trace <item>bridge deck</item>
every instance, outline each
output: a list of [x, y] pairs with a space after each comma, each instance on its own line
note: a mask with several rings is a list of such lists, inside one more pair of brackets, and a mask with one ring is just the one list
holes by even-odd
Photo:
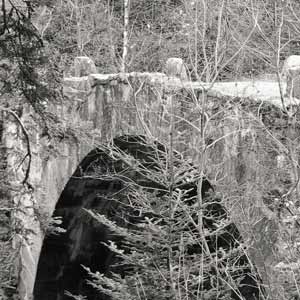
[[[240, 81], [216, 82], [213, 84], [194, 81], [195, 82], [183, 82], [176, 78], [167, 77], [164, 73], [148, 73], [132, 72], [134, 73], [118, 74], [91, 74], [89, 77], [92, 84], [103, 84], [115, 80], [120, 80], [125, 82], [130, 77], [136, 77], [143, 78], [153, 84], [161, 84], [171, 88], [185, 88], [195, 90], [207, 90], [209, 95], [219, 97], [232, 97], [249, 98], [259, 102], [267, 101], [278, 107], [282, 107], [281, 95], [278, 82], [274, 80], [250, 80]], [[300, 105], [300, 99], [296, 98], [291, 98], [284, 97], [284, 102], [285, 106], [294, 105]], [[282, 95], [286, 89], [286, 82], [282, 80], [281, 85]]]

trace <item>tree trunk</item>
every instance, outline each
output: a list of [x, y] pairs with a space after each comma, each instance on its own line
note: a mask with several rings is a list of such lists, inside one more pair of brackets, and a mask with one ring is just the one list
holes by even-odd
[[121, 72], [125, 72], [126, 70], [126, 59], [128, 52], [128, 36], [129, 18], [129, 12], [130, 8], [129, 4], [130, 0], [124, 0], [124, 23], [123, 42], [123, 50], [121, 66]]

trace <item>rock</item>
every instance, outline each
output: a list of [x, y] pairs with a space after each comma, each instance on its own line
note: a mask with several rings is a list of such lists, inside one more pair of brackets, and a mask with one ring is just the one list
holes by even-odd
[[189, 80], [187, 74], [184, 62], [183, 61], [181, 58], [169, 58], [166, 63], [165, 71], [167, 75], [168, 76], [172, 77], [176, 77], [183, 81], [187, 81]]
[[300, 56], [298, 55], [292, 55], [288, 57], [287, 57], [284, 63], [282, 70], [282, 74], [285, 78], [287, 82], [287, 88], [286, 86], [285, 96], [291, 98], [289, 97], [293, 97], [300, 98]]
[[97, 73], [97, 69], [93, 61], [88, 57], [84, 56], [80, 56], [75, 58], [74, 63], [73, 72], [75, 77], [80, 77], [87, 76], [91, 74]]

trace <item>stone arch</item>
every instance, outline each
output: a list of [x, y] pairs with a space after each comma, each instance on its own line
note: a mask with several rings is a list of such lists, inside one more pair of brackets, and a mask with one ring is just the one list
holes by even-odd
[[[150, 179], [141, 171], [124, 165], [123, 161], [118, 159], [115, 154], [109, 151], [94, 149], [82, 161], [66, 185], [55, 207], [54, 217], [61, 217], [63, 221], [62, 226], [67, 232], [57, 235], [49, 235], [45, 238], [40, 256], [34, 290], [34, 300], [66, 300], [71, 298], [63, 294], [66, 289], [73, 294], [82, 294], [90, 300], [103, 300], [108, 298], [100, 294], [86, 283], [88, 276], [82, 265], [89, 267], [92, 271], [109, 272], [115, 257], [100, 242], [105, 242], [113, 238], [103, 224], [93, 219], [91, 215], [84, 209], [92, 209], [104, 214], [110, 219], [119, 223], [123, 222], [121, 210], [122, 192], [127, 183], [126, 178], [138, 185], [149, 189], [153, 188], [158, 189], [161, 194], [168, 193], [168, 188], [164, 185]], [[125, 154], [137, 160], [143, 167], [154, 170], [157, 166], [153, 156], [163, 160], [166, 150], [160, 143], [148, 144], [144, 136], [122, 136], [114, 140], [114, 146]], [[206, 240], [212, 252], [220, 248], [227, 250], [238, 246], [241, 237], [235, 225], [231, 222], [224, 235], [210, 237]], [[246, 300], [256, 300], [259, 296], [259, 290], [256, 280], [252, 279], [251, 270], [247, 267], [248, 261], [245, 255], [240, 259], [244, 270], [237, 280], [246, 281], [245, 285], [239, 291]], [[214, 199], [212, 203], [207, 205], [207, 219], [204, 219], [204, 226], [212, 229], [215, 225], [211, 218], [222, 219], [227, 217], [227, 211]], [[186, 182], [181, 182], [176, 186], [188, 191], [189, 200], [197, 194], [197, 185], [194, 180], [190, 180]], [[205, 199], [208, 192], [213, 188], [207, 180], [203, 178], [202, 189], [202, 195]], [[118, 201], [112, 201], [112, 195], [118, 194]], [[232, 299], [239, 299], [239, 295], [233, 292]], [[113, 172], [123, 175], [114, 177], [110, 176]], [[199, 248], [192, 248], [187, 251], [198, 252]], [[96, 171], [96, 178], [88, 175]], [[140, 216], [135, 216], [132, 220], [137, 221]]]
[[81, 180], [80, 173], [86, 171], [91, 163], [98, 159], [102, 155], [93, 149], [83, 160], [67, 183], [58, 200], [53, 214], [54, 218], [60, 217], [63, 221], [60, 226], [66, 229], [66, 233], [56, 235], [52, 234], [45, 237], [41, 251], [34, 289], [34, 299], [71, 299], [63, 294], [65, 289], [75, 294], [84, 294], [89, 296], [89, 299], [100, 299], [89, 286], [85, 284], [84, 279], [86, 279], [84, 271], [81, 267], [81, 264], [88, 266], [94, 271], [97, 264], [97, 271], [105, 272], [110, 259], [109, 254], [100, 242], [107, 240], [107, 233], [101, 225], [93, 220], [82, 208], [91, 209], [96, 207], [104, 213], [108, 214], [112, 204], [105, 200], [96, 206], [97, 198], [97, 193], [104, 191], [108, 194], [108, 190], [113, 191], [118, 190], [117, 182], [99, 181], [91, 179]]
[[[95, 209], [108, 216], [112, 219], [117, 218], [114, 213], [118, 208], [118, 203], [109, 200], [111, 194], [119, 193], [124, 186], [120, 180], [108, 178], [96, 179], [88, 176], [85, 178], [81, 177], [97, 168], [105, 176], [107, 170], [124, 168], [118, 162], [114, 162], [111, 156], [106, 152], [97, 148], [90, 151], [80, 163], [66, 184], [55, 206], [53, 217], [63, 219], [61, 227], [66, 229], [66, 233], [46, 235], [41, 250], [34, 289], [34, 299], [60, 299], [71, 299], [63, 294], [65, 289], [75, 294], [85, 294], [90, 300], [103, 299], [91, 287], [86, 284], [87, 275], [81, 265], [89, 266], [92, 271], [106, 272], [110, 266], [112, 258], [111, 253], [100, 243], [108, 240], [108, 233], [104, 226], [93, 219], [84, 209]], [[143, 141], [145, 137], [135, 136], [125, 136], [115, 139], [113, 143], [121, 150], [128, 153], [148, 166], [154, 164], [145, 155], [149, 150]], [[138, 182], [139, 175], [133, 173], [125, 175]], [[150, 183], [140, 180], [139, 184], [145, 185]]]

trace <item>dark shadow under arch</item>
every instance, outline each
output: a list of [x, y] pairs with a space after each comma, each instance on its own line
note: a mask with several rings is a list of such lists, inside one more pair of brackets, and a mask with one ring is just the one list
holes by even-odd
[[[65, 229], [66, 233], [46, 235], [43, 244], [39, 260], [37, 274], [34, 289], [34, 300], [53, 300], [72, 299], [64, 294], [65, 289], [74, 294], [83, 294], [90, 300], [105, 299], [86, 283], [87, 275], [82, 265], [90, 267], [92, 271], [107, 272], [112, 261], [113, 257], [106, 247], [100, 243], [108, 240], [108, 233], [104, 226], [93, 219], [83, 208], [99, 211], [112, 219], [117, 219], [118, 203], [109, 200], [112, 195], [119, 193], [124, 187], [123, 181], [115, 178], [94, 179], [95, 167], [98, 173], [105, 175], [108, 171], [120, 172], [124, 167], [121, 162], [113, 159], [108, 152], [102, 149], [93, 149], [81, 162], [65, 187], [56, 205], [53, 216], [62, 218], [61, 227]], [[148, 167], [154, 163], [145, 156], [151, 152], [141, 141], [142, 137], [131, 136], [114, 139], [114, 145], [120, 149], [140, 160]], [[131, 177], [139, 177], [135, 174]], [[127, 178], [132, 175], [126, 174]]]
[[[62, 217], [61, 227], [66, 228], [66, 233], [46, 235], [40, 256], [34, 290], [34, 300], [64, 300], [72, 299], [64, 294], [65, 289], [75, 295], [82, 294], [89, 300], [103, 300], [108, 298], [101, 295], [87, 284], [87, 273], [81, 265], [89, 267], [93, 272], [98, 271], [102, 273], [109, 272], [114, 258], [107, 248], [100, 243], [114, 239], [103, 225], [92, 218], [90, 214], [83, 208], [97, 211], [120, 224], [123, 222], [120, 205], [123, 201], [122, 192], [128, 180], [140, 186], [157, 189], [162, 194], [168, 192], [168, 188], [161, 182], [154, 181], [141, 172], [131, 169], [108, 148], [95, 149], [88, 154], [79, 165], [67, 184], [60, 197], [55, 208], [54, 217]], [[143, 136], [123, 136], [115, 139], [113, 143], [115, 148], [120, 150], [124, 154], [137, 160], [146, 169], [157, 170], [156, 158], [163, 162], [166, 150], [160, 143], [148, 144]], [[217, 243], [224, 248], [231, 248], [235, 242], [241, 238], [233, 223], [231, 228], [220, 238], [212, 237], [208, 242], [213, 251]], [[227, 213], [220, 204], [210, 204], [210, 213], [217, 218], [227, 218]], [[197, 193], [197, 185], [193, 182], [178, 182], [177, 187], [188, 190], [192, 193]], [[205, 198], [207, 192], [213, 188], [205, 178], [202, 185], [202, 196]], [[258, 299], [258, 289], [256, 285], [251, 292], [255, 297], [247, 297], [248, 289], [244, 294], [247, 300]], [[208, 219], [206, 223], [207, 228], [213, 226], [212, 221]], [[111, 173], [121, 174], [111, 178]], [[118, 201], [110, 200], [117, 195]], [[251, 284], [255, 285], [252, 280]]]

